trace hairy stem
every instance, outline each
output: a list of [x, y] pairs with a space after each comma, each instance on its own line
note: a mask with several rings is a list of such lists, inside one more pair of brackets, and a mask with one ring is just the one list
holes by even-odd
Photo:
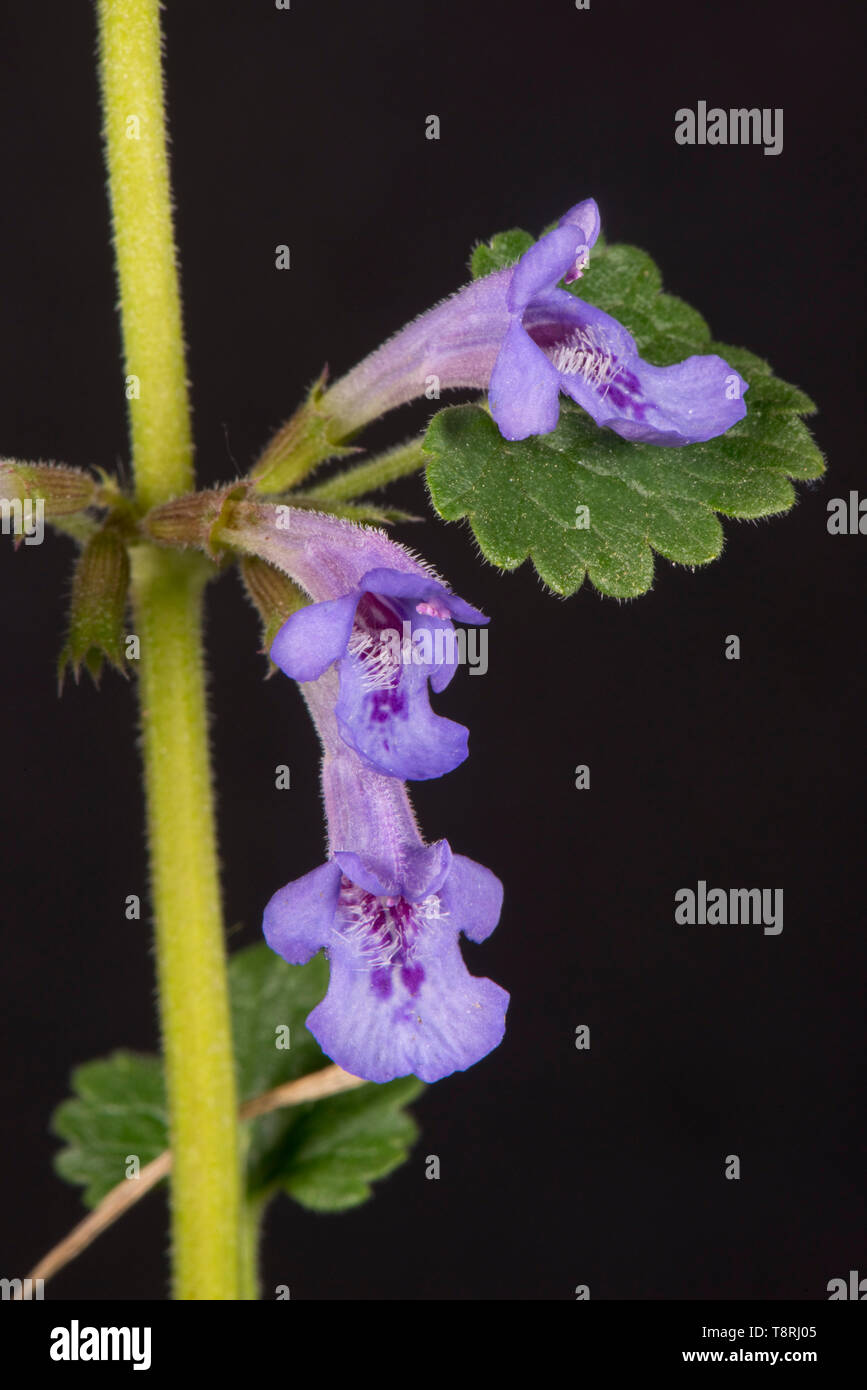
[[[132, 589], [135, 631], [140, 642], [139, 689], [159, 994], [173, 1152], [172, 1179], [173, 1290], [176, 1298], [230, 1300], [239, 1298], [240, 1240], [240, 1174], [234, 1074], [208, 742], [201, 623], [202, 592], [208, 567], [193, 557], [165, 552], [144, 544], [132, 556]], [[191, 432], [166, 148], [158, 0], [98, 0], [100, 64], [106, 150], [117, 264], [136, 499], [143, 510], [193, 486]]]
[[241, 1265], [240, 1298], [247, 1301], [259, 1300], [261, 1284], [259, 1273], [259, 1251], [262, 1221], [267, 1203], [266, 1196], [245, 1199], [242, 1206], [241, 1235]]
[[166, 146], [158, 0], [98, 0], [99, 46], [104, 132], [121, 308], [127, 396], [138, 501], [146, 508], [193, 487], [192, 449], [179, 285], [174, 245], [168, 160]]
[[337, 502], [350, 501], [375, 491], [397, 479], [420, 470], [424, 463], [422, 439], [413, 439], [395, 447], [385, 453], [352, 468], [336, 474], [328, 480], [301, 494], [301, 498], [324, 502]]
[[204, 674], [201, 653], [201, 599], [208, 566], [198, 558], [141, 547], [133, 555], [134, 624], [141, 643], [140, 696], [160, 1008], [173, 1153], [172, 1216], [175, 1297], [182, 1299], [234, 1299], [238, 1298], [240, 1187], [235, 1088], [205, 708]]

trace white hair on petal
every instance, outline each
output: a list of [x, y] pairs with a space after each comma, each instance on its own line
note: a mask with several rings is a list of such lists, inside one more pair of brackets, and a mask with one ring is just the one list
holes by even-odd
[[362, 688], [366, 693], [377, 690], [394, 688], [398, 682], [399, 670], [393, 658], [392, 648], [389, 642], [375, 639], [370, 633], [357, 630], [351, 634], [347, 650], [349, 655], [358, 658], [362, 667], [361, 680]]
[[591, 387], [598, 388], [604, 385], [607, 391], [622, 369], [614, 366], [615, 360], [612, 352], [600, 338], [595, 329], [591, 325], [575, 327], [566, 338], [556, 345], [551, 356], [552, 365], [562, 374], [569, 376], [580, 375]]
[[401, 954], [405, 965], [411, 962], [417, 937], [427, 922], [442, 920], [449, 915], [443, 910], [438, 894], [431, 894], [418, 903], [404, 903], [409, 910], [405, 924], [398, 920], [393, 908], [397, 900], [377, 897], [345, 879], [340, 894], [339, 909], [334, 928], [335, 932], [356, 948], [360, 961], [354, 968], [360, 972], [389, 968]]

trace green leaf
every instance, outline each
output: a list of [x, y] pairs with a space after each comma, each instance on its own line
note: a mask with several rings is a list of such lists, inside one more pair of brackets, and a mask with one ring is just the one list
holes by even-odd
[[423, 1084], [410, 1076], [377, 1086], [369, 1084], [356, 1090], [279, 1113], [287, 1119], [281, 1144], [274, 1146], [253, 1176], [257, 1181], [250, 1191], [265, 1190], [276, 1184], [303, 1205], [314, 1210], [335, 1211], [358, 1205], [372, 1195], [371, 1182], [388, 1174], [405, 1161], [419, 1131], [414, 1121], [402, 1108], [421, 1092]]
[[168, 1125], [161, 1063], [157, 1058], [119, 1050], [107, 1058], [85, 1063], [74, 1070], [71, 1080], [74, 1097], [61, 1103], [52, 1116], [52, 1130], [67, 1143], [55, 1158], [56, 1171], [68, 1182], [84, 1184], [84, 1204], [93, 1208], [126, 1174], [129, 1158], [136, 1155], [142, 1167], [159, 1155], [168, 1145]]
[[[369, 1083], [354, 1091], [276, 1111], [252, 1122], [247, 1158], [248, 1191], [255, 1196], [280, 1187], [304, 1205], [317, 1210], [339, 1210], [365, 1201], [371, 1194], [370, 1183], [404, 1162], [417, 1134], [415, 1123], [401, 1108], [424, 1089], [414, 1077], [379, 1086]], [[305, 1018], [327, 991], [328, 963], [321, 954], [304, 967], [288, 966], [262, 943], [238, 953], [229, 964], [240, 1096], [242, 1101], [327, 1065], [327, 1060], [304, 1025]], [[289, 1048], [277, 1047], [288, 1029]]]
[[[252, 1197], [267, 1196], [282, 1188], [304, 1206], [321, 1211], [346, 1209], [370, 1197], [372, 1183], [405, 1161], [418, 1130], [404, 1108], [424, 1087], [411, 1076], [382, 1086], [370, 1083], [346, 1093], [275, 1111], [249, 1122], [246, 1152], [247, 1192]], [[51, 1126], [67, 1145], [55, 1158], [57, 1172], [68, 1181], [84, 1185], [84, 1202], [92, 1207], [125, 1176], [129, 1157], [136, 1154], [143, 1166], [169, 1146], [162, 1068], [157, 1058], [120, 1051], [75, 1069], [72, 1079], [74, 1096], [56, 1109]], [[321, 954], [304, 967], [289, 967], [262, 943], [238, 952], [230, 961], [229, 972], [239, 1094], [242, 1102], [329, 1065], [303, 1021], [327, 991], [328, 964]]]
[[[448, 408], [433, 417], [424, 442], [428, 483], [434, 507], [445, 520], [468, 519], [484, 556], [502, 569], [514, 569], [529, 557], [549, 587], [563, 596], [576, 591], [586, 576], [603, 593], [620, 598], [641, 595], [653, 584], [654, 552], [688, 567], [708, 563], [720, 554], [724, 537], [717, 514], [753, 519], [789, 510], [796, 497], [790, 479], [811, 480], [823, 473], [823, 459], [801, 417], [816, 410], [811, 400], [797, 388], [775, 377], [767, 363], [746, 350], [712, 342], [708, 327], [699, 314], [679, 298], [662, 292], [660, 273], [651, 258], [633, 246], [598, 243], [583, 278], [568, 288], [618, 319], [634, 334], [641, 356], [658, 365], [669, 365], [693, 354], [718, 353], [749, 382], [746, 418], [717, 439], [679, 449], [627, 442], [608, 429], [599, 429], [585, 412], [563, 397], [556, 431], [515, 443], [503, 439], [486, 409], [474, 404]], [[496, 236], [473, 252], [472, 273], [482, 275], [512, 263], [532, 244], [527, 233], [515, 230]]]
[[638, 248], [625, 244], [614, 244], [592, 252], [589, 265], [582, 278], [566, 287], [576, 296], [606, 311], [630, 329], [642, 356], [658, 365], [668, 365], [694, 353], [710, 351], [710, 330], [701, 315], [682, 300], [661, 290], [661, 275], [652, 258]]
[[474, 279], [493, 273], [515, 263], [529, 248], [536, 238], [519, 228], [494, 235], [489, 242], [477, 245], [472, 252], [470, 263], [471, 272]]

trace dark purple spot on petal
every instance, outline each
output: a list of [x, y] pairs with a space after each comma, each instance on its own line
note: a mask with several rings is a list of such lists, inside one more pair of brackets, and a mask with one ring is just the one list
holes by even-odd
[[420, 989], [422, 983], [425, 977], [425, 973], [423, 967], [419, 964], [406, 964], [402, 967], [401, 976], [402, 980], [409, 993], [412, 997], [416, 997]]
[[385, 723], [393, 717], [405, 716], [407, 701], [405, 694], [398, 685], [389, 688], [372, 691], [369, 696], [367, 704], [369, 721], [373, 723]]
[[386, 1000], [392, 993], [392, 975], [391, 966], [375, 968], [371, 974], [370, 981], [373, 992], [381, 999]]
[[423, 966], [414, 959], [415, 946], [430, 914], [438, 915], [438, 900], [435, 895], [421, 903], [412, 903], [401, 897], [376, 896], [353, 883], [344, 876], [341, 881], [337, 928], [345, 940], [353, 946], [358, 964], [355, 968], [368, 969], [371, 990], [381, 1000], [387, 1000], [393, 993], [395, 968], [400, 971], [400, 980], [412, 998], [417, 995], [426, 976]]

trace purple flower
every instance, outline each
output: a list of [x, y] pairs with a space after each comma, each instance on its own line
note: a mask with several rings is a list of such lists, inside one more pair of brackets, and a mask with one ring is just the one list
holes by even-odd
[[424, 562], [380, 531], [304, 509], [241, 501], [233, 504], [230, 517], [221, 527], [221, 539], [239, 549], [259, 556], [287, 573], [314, 601], [291, 616], [279, 631], [271, 647], [272, 660], [288, 675], [301, 682], [315, 682], [334, 664], [340, 679], [335, 698], [340, 735], [372, 769], [404, 779], [425, 780], [450, 771], [467, 757], [467, 730], [432, 713], [428, 700], [428, 680], [436, 693], [446, 688], [466, 650], [466, 635], [455, 632], [451, 621], [485, 625], [489, 619], [451, 592]]
[[633, 337], [613, 317], [556, 287], [562, 277], [569, 283], [582, 275], [599, 232], [600, 218], [593, 199], [577, 204], [560, 221], [557, 228], [539, 240], [517, 263], [506, 296], [510, 322], [489, 381], [490, 410], [503, 436], [511, 441], [553, 431], [559, 418], [559, 392], [564, 391], [600, 425], [608, 427], [626, 439], [676, 447], [706, 440], [725, 432], [746, 414], [742, 396], [748, 384], [717, 355], [693, 356], [676, 365], [663, 368], [650, 365], [639, 356]]
[[428, 1083], [474, 1064], [498, 1045], [504, 1033], [508, 994], [494, 982], [468, 974], [458, 945], [461, 932], [477, 943], [486, 939], [498, 923], [502, 902], [502, 885], [490, 871], [466, 857], [453, 855], [446, 840], [425, 846], [419, 834], [402, 782], [370, 772], [350, 750], [337, 747], [328, 714], [330, 673], [304, 690], [324, 742], [323, 787], [329, 826], [330, 860], [274, 894], [264, 913], [264, 933], [269, 946], [291, 964], [304, 964], [323, 947], [331, 963], [328, 993], [306, 1021], [326, 1055], [352, 1074], [380, 1083], [412, 1073]]
[[287, 675], [301, 682], [315, 681], [336, 661], [339, 674], [339, 696], [334, 710], [341, 739], [373, 770], [401, 779], [424, 780], [450, 772], [467, 757], [468, 732], [463, 726], [434, 714], [428, 700], [428, 680], [436, 693], [446, 688], [456, 670], [459, 650], [451, 619], [482, 625], [489, 620], [422, 570], [410, 573], [379, 566], [364, 573], [357, 584], [338, 597], [300, 609], [280, 628], [271, 649], [271, 658]]
[[683, 445], [707, 440], [725, 432], [745, 415], [745, 380], [717, 355], [693, 356], [674, 366], [656, 367], [642, 360], [630, 332], [609, 315], [556, 286], [562, 277], [568, 284], [582, 276], [599, 233], [600, 219], [596, 202], [590, 198], [572, 207], [553, 230], [533, 245], [515, 265], [474, 282], [412, 322], [324, 393], [316, 408], [328, 422], [332, 440], [348, 438], [377, 416], [431, 390], [472, 387], [489, 391], [490, 409], [502, 435], [510, 441], [553, 431], [559, 418], [559, 392], [567, 394], [596, 421], [627, 439], [659, 445]]

